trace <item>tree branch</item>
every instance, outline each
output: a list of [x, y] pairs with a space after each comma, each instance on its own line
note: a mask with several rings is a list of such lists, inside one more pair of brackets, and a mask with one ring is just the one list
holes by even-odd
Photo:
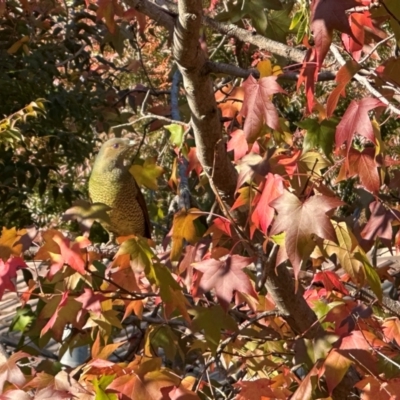
[[173, 37], [173, 55], [181, 72], [185, 90], [192, 117], [191, 122], [196, 142], [197, 155], [207, 175], [212, 177], [221, 196], [228, 204], [232, 204], [236, 187], [237, 173], [228, 156], [223, 138], [220, 117], [214, 95], [212, 80], [206, 72], [205, 67], [207, 60], [199, 44], [199, 32], [202, 25], [202, 0], [187, 1], [179, 1], [179, 13]]

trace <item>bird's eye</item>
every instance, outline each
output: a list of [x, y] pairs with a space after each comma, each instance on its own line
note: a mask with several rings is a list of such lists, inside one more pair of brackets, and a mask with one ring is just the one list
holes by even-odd
[[113, 148], [116, 149], [119, 147], [119, 144], [117, 143], [113, 145]]

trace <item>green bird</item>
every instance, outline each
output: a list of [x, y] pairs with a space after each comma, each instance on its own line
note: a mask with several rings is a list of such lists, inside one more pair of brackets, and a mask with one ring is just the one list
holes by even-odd
[[129, 171], [132, 161], [133, 153], [135, 142], [125, 138], [115, 138], [107, 141], [103, 144], [96, 158], [89, 180], [89, 192], [92, 202], [105, 204], [111, 208], [109, 212], [111, 223], [103, 226], [110, 234], [111, 241], [114, 236], [126, 236], [132, 234], [140, 235], [151, 239], [151, 227], [147, 208], [144, 197], [136, 181], [133, 176]]

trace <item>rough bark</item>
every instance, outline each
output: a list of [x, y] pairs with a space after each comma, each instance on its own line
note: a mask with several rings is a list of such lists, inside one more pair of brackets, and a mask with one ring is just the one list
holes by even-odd
[[173, 55], [182, 74], [183, 83], [191, 113], [191, 123], [195, 138], [198, 158], [208, 176], [212, 177], [223, 199], [229, 203], [233, 202], [237, 178], [237, 173], [227, 154], [222, 134], [222, 127], [213, 89], [213, 83], [208, 75], [205, 67], [207, 60], [200, 46], [199, 39], [199, 33], [202, 23], [202, 1], [179, 1], [179, 15], [177, 19], [173, 36]]

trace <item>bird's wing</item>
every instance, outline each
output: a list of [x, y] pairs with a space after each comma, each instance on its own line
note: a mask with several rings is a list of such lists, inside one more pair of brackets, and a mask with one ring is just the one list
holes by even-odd
[[147, 206], [142, 192], [136, 181], [135, 180], [135, 184], [137, 188], [137, 194], [136, 198], [138, 202], [140, 207], [142, 210], [145, 221], [145, 237], [151, 239], [151, 231], [152, 229], [149, 215]]

